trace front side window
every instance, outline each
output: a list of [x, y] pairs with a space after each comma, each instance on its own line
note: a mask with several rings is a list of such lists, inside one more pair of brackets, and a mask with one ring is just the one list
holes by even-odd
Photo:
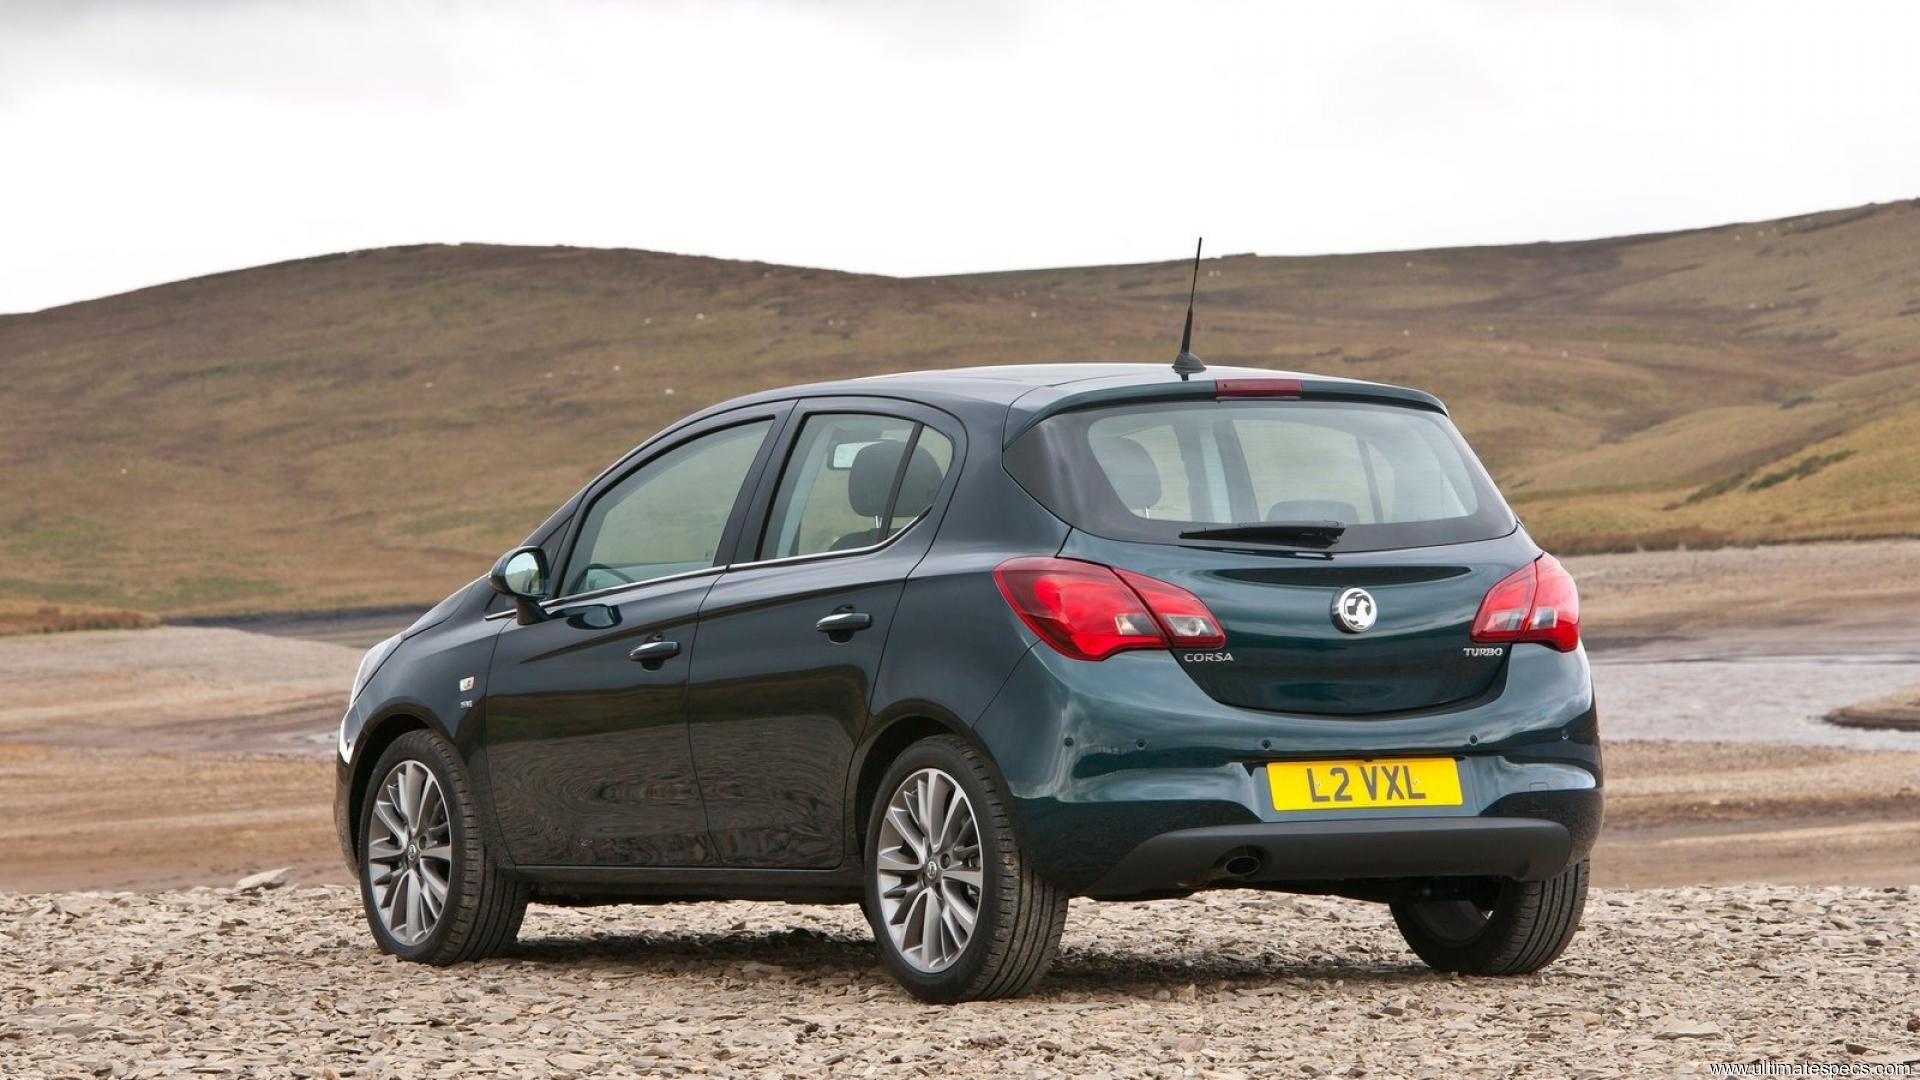
[[818, 414], [808, 417], [796, 439], [773, 502], [759, 557], [772, 559], [858, 549], [879, 544], [912, 523], [930, 508], [952, 462], [952, 443], [938, 431], [902, 418], [868, 414]]
[[561, 595], [566, 596], [713, 567], [730, 513], [773, 421], [761, 419], [698, 437], [653, 459], [614, 485], [593, 503], [574, 547]]

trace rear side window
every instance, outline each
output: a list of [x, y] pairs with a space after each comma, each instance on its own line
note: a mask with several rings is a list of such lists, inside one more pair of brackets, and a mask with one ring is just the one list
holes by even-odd
[[1007, 451], [1007, 468], [1035, 497], [1074, 527], [1109, 538], [1180, 542], [1183, 531], [1238, 524], [1335, 521], [1346, 527], [1333, 550], [1371, 550], [1464, 542], [1504, 535], [1515, 527], [1513, 516], [1451, 423], [1440, 413], [1382, 403], [1271, 401], [1155, 403], [1087, 410], [1054, 416], [1024, 435]]
[[808, 417], [796, 439], [773, 502], [759, 557], [773, 559], [861, 549], [879, 544], [917, 520], [930, 508], [952, 462], [952, 444], [942, 433], [913, 421], [890, 416], [850, 414], [818, 414]]

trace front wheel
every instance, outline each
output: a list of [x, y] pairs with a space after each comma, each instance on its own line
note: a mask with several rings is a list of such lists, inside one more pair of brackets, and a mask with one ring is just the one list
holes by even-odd
[[395, 740], [376, 763], [360, 812], [360, 890], [369, 924], [379, 948], [404, 959], [442, 965], [494, 955], [513, 943], [526, 910], [527, 888], [511, 878], [488, 857], [465, 772], [454, 750], [433, 732], [412, 731]]
[[1583, 859], [1555, 877], [1534, 882], [1502, 881], [1487, 900], [1398, 901], [1390, 906], [1393, 916], [1410, 948], [1435, 971], [1482, 975], [1515, 975], [1539, 971], [1558, 957], [1577, 932], [1588, 890], [1589, 864]]
[[1019, 849], [1001, 791], [983, 755], [957, 736], [938, 736], [910, 746], [889, 768], [869, 817], [866, 842], [866, 911], [891, 974], [915, 997], [938, 1003], [1016, 996], [1030, 990], [1050, 965], [1064, 926], [1068, 897], [1041, 877]]

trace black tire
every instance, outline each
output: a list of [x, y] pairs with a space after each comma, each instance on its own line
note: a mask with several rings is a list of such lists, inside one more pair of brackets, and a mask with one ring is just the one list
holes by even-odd
[[[866, 911], [883, 958], [892, 975], [911, 995], [928, 1002], [947, 1003], [1017, 996], [1026, 993], [1043, 977], [1058, 947], [1068, 907], [1068, 895], [1044, 879], [1021, 853], [1001, 788], [985, 758], [965, 741], [953, 736], [935, 736], [910, 745], [889, 767], [868, 810], [864, 852]], [[972, 808], [980, 841], [981, 891], [975, 926], [959, 956], [946, 968], [933, 972], [919, 970], [896, 949], [882, 912], [876, 866], [884, 811], [894, 793], [915, 773], [928, 768], [941, 770], [957, 782]]]
[[[514, 943], [527, 907], [527, 889], [490, 859], [477, 815], [477, 807], [464, 768], [452, 747], [432, 731], [417, 730], [397, 738], [375, 764], [359, 813], [359, 879], [364, 912], [380, 950], [410, 961], [444, 965], [495, 956]], [[410, 946], [393, 937], [376, 911], [369, 851], [374, 833], [373, 818], [376, 798], [384, 779], [405, 760], [419, 762], [433, 774], [445, 801], [451, 837], [451, 860], [446, 901], [431, 932], [421, 941]]]
[[1393, 902], [1391, 912], [1407, 944], [1427, 965], [1437, 971], [1491, 976], [1527, 974], [1544, 968], [1560, 955], [1578, 931], [1588, 891], [1589, 863], [1583, 859], [1553, 878], [1533, 882], [1500, 881], [1490, 909], [1466, 900]]

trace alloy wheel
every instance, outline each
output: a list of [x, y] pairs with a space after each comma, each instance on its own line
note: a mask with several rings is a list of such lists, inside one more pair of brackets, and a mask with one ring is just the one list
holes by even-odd
[[912, 968], [932, 974], [950, 966], [963, 954], [974, 932], [981, 903], [983, 883], [981, 843], [973, 808], [955, 778], [940, 769], [926, 768], [908, 775], [888, 801], [880, 827], [874, 870], [881, 913], [895, 950]]
[[446, 905], [452, 868], [451, 832], [447, 807], [440, 784], [426, 764], [415, 760], [402, 760], [387, 775], [377, 790], [365, 864], [376, 913], [388, 934], [402, 946], [416, 946], [433, 932]]

